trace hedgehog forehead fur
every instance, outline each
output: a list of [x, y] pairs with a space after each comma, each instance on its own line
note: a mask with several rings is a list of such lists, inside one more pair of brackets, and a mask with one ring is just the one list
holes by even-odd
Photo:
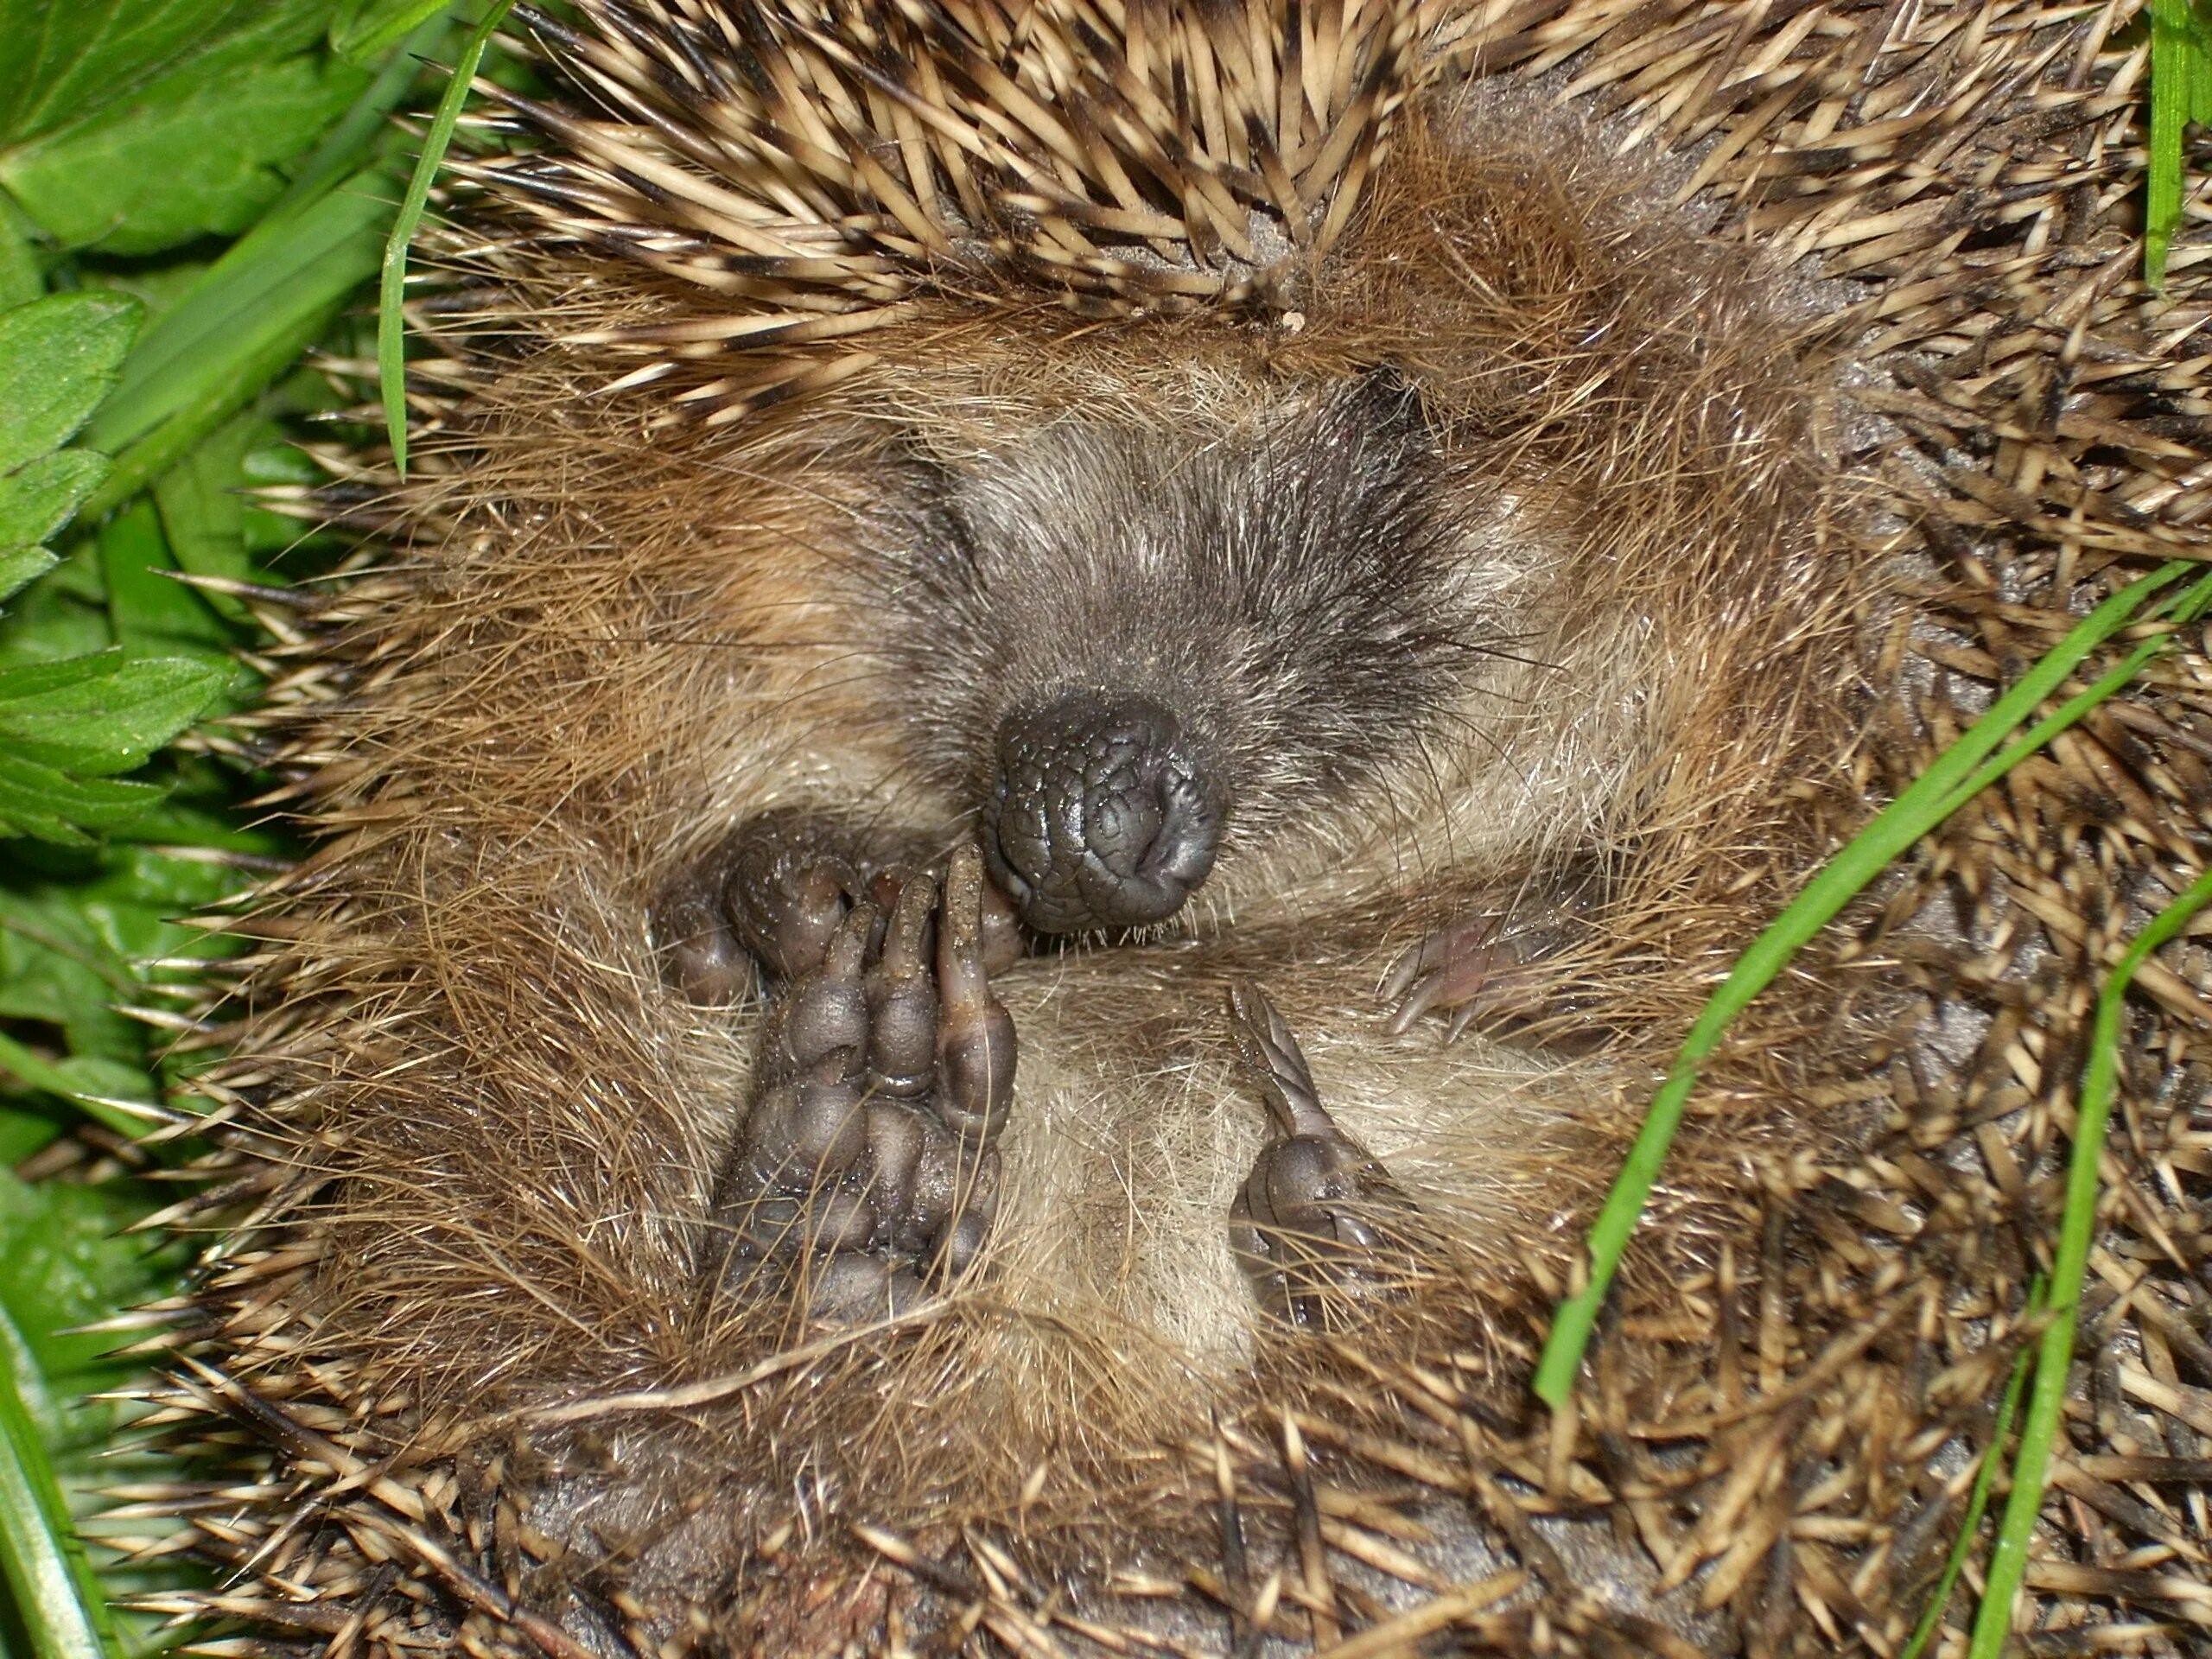
[[1344, 801], [1386, 765], [1435, 738], [1489, 655], [1514, 650], [1512, 575], [1531, 562], [1519, 549], [1474, 544], [1472, 489], [1446, 489], [1443, 461], [1411, 392], [1386, 376], [1317, 395], [1276, 395], [1231, 429], [1170, 435], [1096, 423], [1072, 411], [1017, 441], [883, 474], [893, 501], [912, 491], [894, 536], [872, 539], [856, 560], [857, 612], [887, 673], [886, 702], [908, 726], [920, 763], [937, 777], [981, 798], [977, 770], [1003, 721], [1073, 687], [1135, 690], [1179, 711], [1235, 799], [1230, 835], [1252, 837]]

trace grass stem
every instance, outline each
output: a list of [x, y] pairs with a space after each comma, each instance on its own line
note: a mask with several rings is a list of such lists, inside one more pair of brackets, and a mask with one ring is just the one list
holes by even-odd
[[2007, 1503], [1999, 1523], [1967, 1651], [1969, 1659], [1999, 1659], [2010, 1635], [2013, 1611], [2025, 1574], [2028, 1546], [2041, 1509], [2063, 1405], [2100, 1192], [2100, 1163], [2118, 1079], [2120, 1046], [2127, 991], [2141, 965], [2212, 901], [2212, 871], [2207, 871], [2158, 913], [2131, 942], [2100, 990], [2093, 1017], [2088, 1056], [2081, 1084], [2057, 1246], [2050, 1275], [2052, 1319], [2038, 1343], [2033, 1379]]
[[513, 0], [495, 0], [467, 40], [433, 118], [385, 245], [380, 273], [377, 353], [380, 392], [395, 470], [403, 480], [406, 470], [407, 417], [404, 378], [405, 352], [404, 305], [408, 251], [491, 36], [508, 10]]
[[[2131, 623], [2156, 594], [2193, 571], [2201, 580], [2153, 613], [2194, 613], [2212, 598], [2212, 579], [2193, 561], [2171, 561], [2134, 582], [2096, 607], [1824, 868], [1745, 952], [1701, 1011], [1648, 1113], [1588, 1239], [1586, 1282], [1558, 1308], [1532, 1384], [1539, 1398], [1557, 1409], [1569, 1396], [1604, 1299], [1636, 1229], [1705, 1062], [1716, 1052], [1728, 1027], [1816, 933], [1899, 855], [1948, 818], [2000, 772], [1982, 763], [2063, 683], [2085, 658]], [[2086, 691], [2006, 749], [2002, 762], [2009, 768], [2093, 707]], [[2105, 696], [2124, 682], [2116, 670], [2098, 683]], [[2166, 635], [2136, 653], [2145, 662]]]
[[[2016, 1356], [1993, 1424], [1990, 1440], [1980, 1461], [1964, 1514], [1941, 1574], [1921, 1618], [1897, 1659], [1917, 1659], [1941, 1624], [1942, 1618], [1980, 1528], [1997, 1470], [2001, 1463], [2035, 1351], [2024, 1343]], [[2041, 1310], [2044, 1295], [2044, 1281], [2039, 1274], [2031, 1287], [2027, 1307], [2031, 1316]]]

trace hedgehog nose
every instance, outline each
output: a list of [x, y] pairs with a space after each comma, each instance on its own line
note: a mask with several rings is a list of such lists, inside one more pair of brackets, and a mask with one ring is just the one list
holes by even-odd
[[1158, 702], [1139, 695], [1081, 690], [1066, 693], [1034, 712], [1008, 717], [1000, 728], [994, 803], [984, 844], [995, 876], [1033, 928], [1053, 934], [1143, 925], [1172, 916], [1210, 872], [1227, 814], [1226, 792], [1208, 778], [1176, 715]]

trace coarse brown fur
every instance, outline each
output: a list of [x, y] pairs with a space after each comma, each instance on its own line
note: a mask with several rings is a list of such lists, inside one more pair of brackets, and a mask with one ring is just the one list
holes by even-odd
[[[1210, 262], [1157, 246], [1058, 304], [1066, 272], [959, 249], [864, 318], [865, 348], [802, 341], [639, 362], [770, 302], [670, 272], [696, 254], [536, 242], [512, 224], [480, 261], [501, 332], [416, 443], [429, 465], [400, 499], [406, 556], [321, 604], [288, 757], [324, 847], [241, 925], [268, 940], [220, 1084], [270, 1231], [210, 1282], [226, 1325], [201, 1401], [244, 1414], [273, 1440], [283, 1470], [363, 1493], [261, 1564], [271, 1585], [311, 1584], [373, 1643], [771, 1651], [897, 1645], [966, 1614], [1007, 1646], [1077, 1647], [1112, 1625], [1206, 1646], [1255, 1628], [1323, 1645], [1360, 1623], [1475, 1642], [1776, 1649], [1852, 1630], [1878, 1647], [1909, 1621], [1910, 1496], [2003, 1363], [2020, 1275], [2012, 1264], [1938, 1269], [1966, 1287], [1942, 1311], [1850, 1232], [1936, 1233], [1883, 1183], [1988, 1141], [2016, 1096], [1976, 1095], [2020, 1020], [2016, 969], [1939, 887], [2003, 863], [1964, 838], [1812, 954], [1740, 1033], [1678, 1148], [1618, 1299], [1586, 1447], [1573, 1416], [1534, 1426], [1516, 1393], [1573, 1249], [1681, 1032], [1719, 970], [1880, 789], [1895, 788], [1946, 703], [1925, 664], [1981, 666], [1978, 575], [2049, 514], [2017, 470], [1975, 543], [1927, 506], [1958, 470], [1929, 429], [1930, 335], [1885, 337], [1900, 279], [1796, 239], [1721, 233], [1711, 188], [1745, 128], [1685, 133], [1678, 156], [1635, 160], [1637, 108], [1601, 111], [1572, 77], [1468, 77], [1497, 39], [1543, 71], [1541, 23], [1404, 13], [1374, 49], [1378, 160], [1317, 183], [1281, 249]], [[1258, 747], [1278, 767], [1189, 913], [1144, 939], [1032, 954], [998, 980], [1021, 1045], [1003, 1202], [982, 1267], [922, 1308], [858, 1330], [701, 1281], [709, 1192], [745, 1099], [757, 1012], [696, 1007], [670, 986], [654, 898], [738, 823], [791, 804], [832, 806], [950, 845], [977, 806], [947, 685], [988, 690], [1004, 663], [886, 575], [911, 540], [915, 467], [1065, 509], [1090, 544], [1130, 520], [1179, 468], [1293, 446], [1318, 411], [1385, 370], [1418, 399], [1433, 456], [1424, 499], [1495, 649], [1469, 652], [1447, 697], [1379, 740], [1351, 783], [1299, 768], [1300, 744], [1327, 745], [1279, 716]], [[1418, 1256], [1395, 1295], [1294, 1335], [1262, 1322], [1223, 1222], [1264, 1135], [1221, 1010], [1230, 983], [1256, 978], [1304, 1043], [1327, 1106], [1413, 1198]], [[1445, 1044], [1434, 1021], [1386, 1031], [1376, 985], [1431, 929], [1566, 888], [1581, 930], [1545, 963], [1534, 1020]], [[2162, 856], [2187, 867], [2194, 821], [2125, 778], [2200, 804], [2190, 742], [2094, 775]], [[1923, 1448], [1853, 1464], [1843, 1445], [1916, 1376]], [[1032, 489], [1056, 438], [1160, 470]], [[1933, 1390], [1902, 1332], [1982, 1320]], [[1662, 1512], [1675, 1467], [1641, 1440], [1713, 1447], [1684, 1508]], [[1792, 1534], [1807, 1492], [1849, 1490], [1870, 1519]], [[2064, 618], [2060, 587], [2000, 613], [2033, 639]], [[1104, 599], [1020, 650], [1111, 632]], [[1875, 21], [1836, 20], [1837, 50], [1871, 50]], [[2124, 519], [2152, 550], [2170, 492]], [[1796, 48], [1740, 19], [1734, 50]]]

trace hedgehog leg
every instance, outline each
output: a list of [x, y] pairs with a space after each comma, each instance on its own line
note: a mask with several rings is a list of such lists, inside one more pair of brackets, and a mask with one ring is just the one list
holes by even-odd
[[981, 855], [967, 847], [952, 857], [940, 906], [938, 886], [927, 874], [904, 874], [880, 888], [892, 902], [887, 921], [865, 900], [842, 916], [817, 964], [798, 976], [772, 1011], [763, 1033], [752, 1103], [715, 1201], [732, 1243], [719, 1271], [747, 1279], [769, 1262], [803, 1268], [810, 1306], [827, 1318], [857, 1320], [910, 1306], [975, 1261], [995, 1211], [999, 1136], [1006, 1121], [1014, 1059], [1012, 1021], [988, 987]]
[[1385, 1288], [1395, 1275], [1386, 1268], [1394, 1244], [1392, 1218], [1404, 1215], [1408, 1204], [1377, 1160], [1340, 1129], [1319, 1101], [1308, 1066], [1287, 1022], [1257, 986], [1242, 982], [1230, 991], [1230, 1023], [1240, 1058], [1262, 1093], [1279, 1134], [1260, 1154], [1230, 1211], [1230, 1243], [1264, 1307], [1302, 1327], [1323, 1324], [1332, 1304], [1370, 1296]]
[[[1401, 1035], [1433, 1010], [1447, 1015], [1446, 1041], [1451, 1041], [1476, 1022], [1492, 1029], [1515, 1030], [1575, 1013], [1574, 1006], [1556, 995], [1546, 965], [1586, 931], [1583, 913], [1592, 899], [1593, 883], [1586, 880], [1566, 886], [1542, 904], [1475, 914], [1428, 933], [1397, 957], [1382, 985], [1382, 997], [1395, 1004], [1387, 1025], [1392, 1035]], [[1548, 1033], [1542, 1046], [1573, 1049], [1585, 1038], [1605, 1033], [1574, 1032]]]

